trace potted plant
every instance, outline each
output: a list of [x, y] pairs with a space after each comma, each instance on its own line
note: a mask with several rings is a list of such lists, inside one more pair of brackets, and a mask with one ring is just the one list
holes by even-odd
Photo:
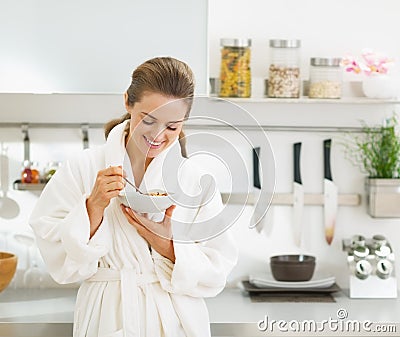
[[398, 130], [398, 124], [396, 116], [385, 120], [382, 126], [370, 127], [364, 123], [362, 135], [353, 137], [353, 142], [346, 144], [347, 156], [354, 163], [360, 167], [362, 171], [368, 175], [365, 182], [367, 195], [368, 213], [373, 217], [381, 218], [400, 217], [400, 138]]

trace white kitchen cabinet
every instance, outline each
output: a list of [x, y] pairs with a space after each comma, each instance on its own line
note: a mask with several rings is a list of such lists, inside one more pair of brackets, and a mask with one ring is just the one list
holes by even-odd
[[37, 93], [122, 93], [130, 85], [130, 76], [134, 68], [146, 60], [156, 56], [172, 56], [187, 62], [195, 73], [198, 93], [206, 93], [208, 75], [207, 70], [208, 45], [207, 38], [208, 0], [178, 0], [162, 1], [123, 0], [115, 1], [98, 0], [78, 1], [25, 0], [19, 1], [5, 0], [0, 2], [0, 34], [2, 38], [0, 49], [0, 92]]

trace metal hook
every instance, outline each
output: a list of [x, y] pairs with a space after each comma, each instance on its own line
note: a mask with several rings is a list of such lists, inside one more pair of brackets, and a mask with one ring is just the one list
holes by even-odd
[[89, 148], [89, 135], [88, 137], [89, 124], [85, 123], [83, 124], [81, 124], [82, 136], [83, 144], [83, 148], [85, 149]]
[[30, 144], [29, 131], [29, 127], [28, 123], [25, 123], [21, 125], [22, 133], [23, 133], [24, 151], [24, 161], [30, 161]]

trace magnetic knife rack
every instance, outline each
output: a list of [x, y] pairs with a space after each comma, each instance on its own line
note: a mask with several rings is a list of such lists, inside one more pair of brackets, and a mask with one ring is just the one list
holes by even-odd
[[[256, 196], [252, 193], [248, 194], [244, 193], [235, 193], [231, 194], [227, 193], [222, 193], [222, 200], [224, 204], [254, 205], [257, 201]], [[338, 194], [338, 206], [359, 206], [361, 203], [361, 195], [357, 194]], [[275, 193], [272, 198], [271, 205], [275, 205], [292, 206], [294, 203], [294, 197], [292, 193]], [[311, 206], [319, 206], [324, 205], [324, 194], [304, 194], [304, 205]]]
[[[29, 128], [74, 128], [81, 129], [83, 149], [89, 148], [89, 128], [96, 129], [103, 128], [105, 124], [97, 123], [9, 123], [0, 123], [0, 128], [21, 128], [24, 145], [24, 160], [30, 160], [30, 145]], [[261, 126], [262, 130], [269, 131], [318, 132], [362, 132], [362, 127], [324, 127], [286, 126], [275, 126]], [[232, 194], [226, 193], [221, 193], [223, 202], [229, 204], [254, 205], [256, 201], [256, 196], [252, 193], [236, 193]], [[359, 206], [361, 203], [361, 195], [357, 194], [338, 194], [338, 206]], [[291, 206], [294, 202], [294, 196], [290, 193], [275, 193], [272, 198], [271, 205], [278, 205]], [[304, 205], [311, 206], [319, 206], [324, 205], [324, 194], [304, 194]], [[18, 180], [13, 183], [14, 190], [24, 190], [39, 191], [43, 189], [45, 185], [44, 183], [34, 184], [23, 184]], [[188, 123], [184, 128], [191, 129], [200, 129], [209, 128], [211, 126], [193, 124]], [[251, 125], [243, 125], [239, 128], [251, 131], [256, 129]], [[211, 127], [217, 129], [230, 129], [227, 126], [213, 125]]]

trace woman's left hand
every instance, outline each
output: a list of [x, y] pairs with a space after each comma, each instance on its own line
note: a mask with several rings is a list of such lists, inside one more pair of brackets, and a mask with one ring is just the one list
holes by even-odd
[[171, 218], [175, 205], [170, 206], [165, 212], [164, 219], [160, 222], [155, 222], [141, 215], [125, 205], [121, 204], [121, 208], [129, 223], [135, 227], [137, 231], [150, 245], [154, 249], [160, 254], [172, 261], [174, 264], [175, 258], [174, 249], [172, 237]]

